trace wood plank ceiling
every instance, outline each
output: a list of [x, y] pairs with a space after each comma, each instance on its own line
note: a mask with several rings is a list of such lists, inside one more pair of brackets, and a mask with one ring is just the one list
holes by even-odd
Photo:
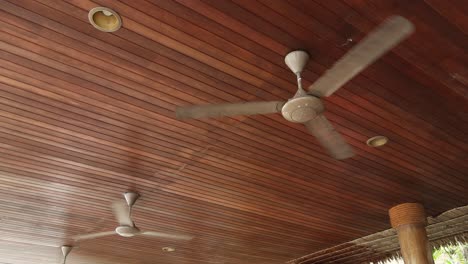
[[[188, 243], [162, 239], [110, 237], [81, 242], [71, 254], [68, 263], [225, 263], [279, 263], [388, 228], [387, 210], [394, 204], [409, 201], [421, 201], [431, 215], [468, 203], [468, 110], [468, 7], [463, 0], [440, 1], [436, 0], [326, 0], [231, 0], [137, 0], [66, 0], [1, 0], [0, 5], [0, 245], [1, 263], [60, 263], [59, 245], [70, 242], [71, 235], [114, 229], [116, 225], [109, 205], [128, 189], [142, 193], [134, 212], [135, 221], [142, 229], [189, 234], [197, 237]], [[326, 100], [327, 116], [355, 149], [357, 156], [344, 161], [332, 160], [302, 126], [289, 123], [278, 115], [183, 121], [174, 120], [174, 108], [180, 105], [226, 102], [288, 99], [295, 91], [295, 77], [283, 63], [284, 54], [294, 49], [306, 49], [312, 56], [304, 76], [308, 86], [372, 28], [391, 14], [402, 14], [415, 24], [417, 33]], [[96, 31], [87, 20], [87, 11], [96, 6], [111, 7], [123, 17], [123, 28], [113, 34]], [[385, 135], [391, 140], [387, 146], [377, 149], [366, 147], [365, 140], [376, 135]], [[161, 252], [163, 246], [177, 247], [174, 253]]]

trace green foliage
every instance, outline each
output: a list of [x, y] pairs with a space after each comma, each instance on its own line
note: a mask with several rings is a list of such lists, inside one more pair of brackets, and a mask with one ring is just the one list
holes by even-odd
[[[468, 264], [468, 244], [459, 244], [455, 245], [449, 245], [434, 249], [433, 253], [433, 257], [436, 264]], [[395, 260], [390, 260], [383, 262], [379, 263], [392, 264], [402, 264], [404, 263], [402, 259], [397, 259]]]
[[468, 245], [465, 245], [459, 244], [457, 245], [453, 245], [441, 247], [433, 251], [433, 256], [435, 263], [436, 264], [468, 264], [468, 261], [465, 256], [468, 251]]

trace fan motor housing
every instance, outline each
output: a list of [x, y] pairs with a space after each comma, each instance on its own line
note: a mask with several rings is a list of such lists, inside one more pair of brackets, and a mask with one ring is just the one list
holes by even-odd
[[129, 226], [118, 226], [115, 230], [116, 233], [121, 236], [126, 237], [132, 237], [140, 233], [140, 231], [137, 227]]
[[294, 98], [290, 100], [283, 106], [282, 110], [282, 114], [285, 119], [291, 122], [300, 123], [304, 123], [313, 119], [319, 114], [323, 112], [324, 108], [323, 104], [319, 98], [312, 96], [308, 95], [302, 97]]

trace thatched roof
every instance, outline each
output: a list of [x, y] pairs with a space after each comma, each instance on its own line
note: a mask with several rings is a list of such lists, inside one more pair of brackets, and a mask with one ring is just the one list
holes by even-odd
[[[374, 263], [383, 261], [394, 258], [399, 258], [399, 245], [397, 235], [395, 229], [390, 229], [377, 233], [313, 253], [297, 259], [287, 262], [290, 264], [308, 264], [331, 263], [338, 263], [342, 264], [349, 263]], [[436, 217], [428, 217], [428, 222], [427, 231], [430, 243], [434, 247], [438, 247], [460, 242], [465, 243], [468, 241], [468, 206], [464, 206], [446, 212]]]

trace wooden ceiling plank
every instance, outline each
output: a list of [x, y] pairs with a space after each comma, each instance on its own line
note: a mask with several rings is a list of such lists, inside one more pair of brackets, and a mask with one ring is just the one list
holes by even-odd
[[[279, 209], [280, 208], [279, 205], [281, 204], [277, 203], [277, 208]], [[212, 194], [216, 193], [216, 192], [212, 190], [213, 191], [207, 191], [212, 193], [214, 193]], [[223, 192], [226, 192], [228, 190], [224, 189]], [[246, 199], [244, 198], [238, 197], [241, 199]], [[265, 202], [264, 205], [266, 206]]]
[[[163, 231], [169, 232], [172, 231], [171, 228], [168, 229], [167, 227], [171, 227], [171, 222], [167, 222], [167, 224], [166, 225], [164, 219], [163, 219], [156, 217], [155, 220], [162, 221], [157, 227]], [[194, 230], [195, 232], [199, 232], [203, 234], [206, 234], [204, 229], [197, 225], [196, 231]], [[42, 188], [38, 193], [38, 195], [45, 194], [47, 194]], [[179, 231], [180, 232], [187, 232], [188, 228], [184, 228]], [[76, 208], [79, 210], [74, 211], [75, 215], [80, 213], [79, 207]], [[141, 217], [145, 215], [146, 214], [139, 213], [138, 215], [142, 216]], [[80, 198], [77, 200], [78, 204], [80, 200], [78, 200], [83, 198]], [[217, 234], [221, 236], [222, 236], [222, 233]], [[54, 200], [48, 200], [51, 202]], [[144, 210], [144, 208], [143, 208], [139, 210]], [[29, 190], [30, 192], [34, 190]], [[109, 204], [111, 203], [107, 203], [105, 204]], [[85, 208], [82, 210], [86, 210]], [[31, 194], [34, 193], [33, 191]], [[181, 225], [183, 222], [182, 220]], [[192, 227], [191, 227], [192, 229], [194, 228]], [[267, 242], [269, 242], [268, 241], [264, 241]], [[111, 210], [106, 210], [109, 211]], [[153, 217], [155, 216], [150, 216]], [[225, 226], [228, 227], [230, 226]], [[71, 203], [70, 205], [72, 205]], [[141, 207], [140, 205], [139, 207]], [[77, 220], [76, 218], [75, 220]], [[76, 232], [75, 230], [74, 232]], [[265, 237], [267, 237], [266, 235]], [[272, 240], [268, 240], [270, 241]], [[180, 229], [180, 226], [179, 227]]]
[[[242, 231], [242, 227], [241, 229], [237, 228], [228, 222], [226, 222], [226, 225], [220, 225], [220, 227], [230, 229], [235, 228], [239, 230], [240, 231]], [[213, 222], [214, 223], [210, 223], [212, 222], [204, 224], [202, 223], [197, 223], [196, 225], [201, 227], [205, 225], [208, 226], [212, 224], [213, 224], [217, 225]], [[136, 215], [137, 219], [145, 219], [143, 218], [142, 218], [145, 214], [140, 213]], [[200, 229], [197, 227], [198, 232], [197, 230], [196, 232], [205, 233], [206, 231], [207, 230]], [[157, 228], [167, 227], [171, 227], [171, 222], [168, 222], [168, 225], [164, 225]], [[182, 229], [178, 232], [189, 232], [186, 230], [191, 230], [186, 228], [185, 228], [183, 229]], [[217, 232], [211, 233], [213, 232], [209, 231], [210, 232], [205, 234], [209, 235], [207, 234], [211, 234], [215, 235], [216, 233]], [[138, 221], [139, 224], [145, 225], [145, 222]], [[41, 193], [44, 193], [42, 189], [41, 191], [40, 191], [36, 194], [41, 195]], [[161, 209], [163, 209], [167, 206], [164, 206], [164, 204], [161, 204]], [[97, 214], [97, 212], [93, 215], [98, 216], [103, 214]], [[156, 220], [160, 220], [162, 221], [164, 220], [160, 218], [156, 218]], [[143, 208], [139, 210], [146, 210], [148, 209], [144, 207]], [[171, 210], [170, 208], [166, 209], [166, 210], [170, 211]], [[77, 214], [80, 212], [78, 211], [74, 212]], [[181, 224], [185, 223], [183, 222], [185, 221], [181, 221]], [[139, 208], [143, 207], [141, 205], [140, 204]], [[256, 224], [253, 224], [253, 226], [254, 228]], [[219, 235], [222, 235], [222, 233], [219, 233]], [[161, 224], [165, 223], [167, 222], [163, 222]], [[179, 225], [178, 227], [180, 228], [181, 226]], [[153, 214], [152, 217], [155, 217]], [[149, 225], [147, 224], [146, 224], [147, 227]], [[190, 221], [193, 221], [193, 217], [192, 220]], [[24, 194], [27, 195], [27, 194], [28, 193]], [[49, 200], [52, 201], [54, 200]]]
[[[327, 214], [326, 211], [325, 214]], [[345, 220], [344, 217], [343, 220]], [[317, 213], [319, 213], [318, 211]], [[332, 216], [331, 214], [330, 216]]]
[[[228, 225], [222, 224], [218, 226], [215, 222], [211, 223], [211, 221], [206, 223], [196, 223], [197, 225], [201, 224], [205, 226], [210, 226], [211, 224], [215, 224], [215, 228], [217, 226], [223, 227], [221, 228], [232, 230], [228, 232], [245, 232], [244, 228], [239, 228], [229, 223], [231, 222], [222, 222]], [[227, 232], [225, 231], [216, 232], [216, 229], [210, 230], [201, 229], [199, 230], [195, 230], [195, 234], [209, 232], [202, 236], [203, 237], [213, 233], [213, 236], [223, 236], [223, 232]], [[195, 223], [191, 223], [190, 222], [188, 226], [184, 226], [185, 221], [182, 220], [178, 226], [180, 228], [179, 232], [187, 232]], [[27, 190], [33, 194], [37, 193], [38, 197], [42, 194], [48, 194], [47, 190], [41, 189], [38, 192], [30, 188], [26, 188], [22, 190]], [[74, 211], [76, 215], [74, 217], [78, 216], [78, 214], [89, 212], [90, 213], [89, 209], [92, 207], [87, 208], [85, 207], [82, 211], [79, 207], [77, 211]], [[161, 222], [162, 226], [158, 225], [158, 229], [165, 228], [164, 231], [175, 231], [169, 227], [172, 227], [165, 224]], [[138, 213], [136, 217], [143, 220], [146, 214]], [[138, 221], [139, 225], [149, 227], [147, 226], [152, 226], [142, 221]], [[106, 210], [104, 211], [109, 211], [109, 207], [105, 205], [111, 204], [110, 203], [101, 203]], [[17, 173], [13, 174], [4, 171], [5, 175], [14, 175], [21, 176]], [[161, 204], [161, 208], [170, 211], [171, 209], [166, 208], [162, 202]], [[159, 218], [153, 215], [150, 217], [156, 217], [155, 220], [159, 220], [163, 221], [165, 218]], [[90, 219], [82, 223], [93, 224], [95, 222], [90, 222]], [[83, 199], [83, 197], [76, 199], [80, 205], [79, 201]], [[70, 201], [66, 202], [71, 204], [69, 205], [73, 205], [74, 203]], [[146, 206], [139, 210], [147, 210]], [[112, 227], [112, 223], [109, 225], [105, 225], [110, 228]], [[20, 188], [12, 193], [19, 192]], [[105, 214], [101, 214], [105, 217], [107, 213]], [[75, 221], [79, 220], [79, 218], [73, 220]], [[54, 194], [53, 190], [50, 194]], [[99, 209], [95, 205], [95, 209]], [[23, 191], [26, 195], [28, 193]], [[53, 200], [47, 200], [52, 202]], [[60, 210], [56, 211], [60, 213]], [[47, 217], [53, 217], [51, 215]], [[61, 214], [59, 217], [63, 217]], [[83, 233], [83, 230], [79, 231]], [[269, 236], [266, 233], [265, 236]], [[11, 184], [7, 186], [12, 186]], [[140, 205], [139, 208], [143, 206]], [[56, 205], [59, 206], [59, 204]], [[300, 240], [294, 240], [299, 241]], [[68, 195], [69, 196], [72, 194]], [[105, 218], [100, 218], [103, 219]]]
[[[262, 210], [260, 210], [265, 213], [267, 212]], [[246, 208], [250, 208], [249, 205], [248, 207], [244, 207]], [[292, 212], [293, 211], [289, 212], [292, 213]], [[246, 204], [245, 206], [247, 206]], [[169, 187], [170, 187], [170, 186], [169, 185]], [[318, 219], [317, 218], [317, 220], [318, 220]]]
[[[371, 27], [367, 21], [365, 22], [363, 21], [364, 17], [357, 14], [353, 14], [354, 11], [351, 10], [340, 2], [336, 1], [327, 1], [329, 2], [319, 3], [325, 5], [330, 8], [330, 10], [337, 13], [341, 17], [345, 17], [347, 21], [356, 26], [362, 30], [364, 27], [364, 32], [368, 31]], [[395, 54], [396, 53], [404, 56], [408, 55], [412, 56], [409, 61], [412, 62], [418, 59], [420, 60], [426, 58], [425, 56], [418, 56], [416, 57], [412, 55], [405, 51], [405, 55], [399, 53], [404, 50], [405, 42], [404, 44], [399, 46], [394, 49]], [[390, 55], [384, 57], [382, 61], [388, 61], [395, 66], [395, 61], [387, 60], [389, 58], [393, 58], [395, 57]], [[440, 76], [439, 72], [435, 71], [431, 71], [429, 76]], [[432, 63], [423, 63], [418, 65], [424, 67]], [[432, 120], [437, 121], [431, 116], [426, 115], [425, 119], [432, 118]], [[396, 67], [402, 67], [402, 69], [406, 69], [401, 64]], [[415, 110], [420, 111], [420, 109], [410, 106]], [[382, 63], [377, 62], [377, 63], [373, 65], [379, 65]], [[401, 103], [401, 99], [399, 102]]]
[[[446, 85], [451, 85], [443, 80], [449, 75], [441, 76], [441, 70], [436, 68], [431, 69], [431, 65], [441, 62], [432, 56], [416, 55], [418, 51], [422, 51], [421, 47], [421, 43], [414, 43], [414, 41], [418, 39], [415, 35], [406, 42], [408, 43], [413, 43], [409, 49], [408, 49], [404, 43], [394, 49], [395, 54], [400, 54], [400, 57], [419, 69], [427, 73], [428, 78], [432, 78], [437, 75], [438, 81], [443, 83]], [[325, 5], [330, 11], [334, 12], [341, 17], [344, 17], [346, 21], [360, 30], [366, 32], [372, 27], [373, 22], [368, 21], [380, 22], [383, 18], [377, 18], [376, 13], [378, 10], [375, 9], [371, 12], [364, 13], [364, 15], [358, 13], [349, 6], [336, 0], [321, 3], [318, 4]], [[397, 61], [391, 56], [385, 56], [382, 60], [387, 61], [397, 68], [403, 67], [402, 63]], [[421, 115], [428, 120], [432, 120], [435, 124], [439, 124], [440, 127], [444, 127], [442, 120], [438, 120], [431, 116], [425, 115]], [[456, 105], [461, 105], [465, 104], [459, 101], [455, 104], [446, 104], [446, 107], [452, 107]], [[421, 103], [417, 108], [413, 106], [412, 108], [418, 112], [422, 111], [418, 107], [425, 107]], [[435, 90], [440, 90], [439, 85], [431, 85]], [[411, 98], [408, 94], [404, 97]], [[432, 49], [431, 54], [435, 51], [436, 50]], [[427, 44], [430, 43], [426, 41], [423, 43]], [[428, 59], [433, 59], [433, 61], [428, 61]], [[375, 65], [380, 65], [380, 63], [376, 63]], [[390, 15], [389, 13], [383, 17]], [[372, 17], [370, 19], [365, 17]], [[360, 12], [363, 10], [357, 10]], [[436, 47], [440, 47], [437, 44]], [[411, 47], [417, 47], [416, 49]], [[375, 79], [378, 81], [381, 79]]]
[[[282, 4], [281, 3], [283, 2], [278, 2], [274, 4], [276, 5], [271, 5], [271, 4], [267, 7], [272, 8], [277, 12], [284, 13], [287, 18], [288, 11], [297, 15], [291, 16], [290, 19], [296, 21], [300, 16], [301, 20], [302, 21], [298, 21], [296, 26], [300, 27], [306, 25], [305, 21], [307, 21], [307, 18], [301, 16], [302, 14], [302, 10], [306, 10], [308, 9], [303, 9], [299, 10], [294, 8], [292, 12], [289, 7], [286, 3]], [[405, 48], [407, 46], [405, 42], [395, 48], [394, 50], [394, 54], [396, 54], [401, 57], [408, 55], [408, 53]], [[382, 59], [383, 60], [377, 64], [382, 65], [382, 61], [390, 61], [391, 63], [389, 64], [395, 65], [394, 59], [393, 61], [390, 59], [396, 58], [396, 56], [386, 56]], [[419, 57], [412, 56], [411, 58], [411, 62], [415, 63], [413, 62], [420, 60], [424, 58], [423, 56], [419, 56]], [[440, 69], [436, 71], [430, 71], [430, 73], [429, 78], [432, 75], [437, 74], [434, 76], [439, 76], [441, 75], [436, 73], [440, 72], [440, 70]], [[407, 74], [412, 74], [415, 72], [413, 66], [413, 68], [405, 72]], [[404, 67], [403, 69], [401, 62], [397, 66], [400, 71], [403, 71]], [[430, 63], [426, 63], [422, 62], [424, 63], [419, 63], [427, 67], [428, 66], [432, 64]], [[328, 34], [335, 34], [335, 32], [329, 30]], [[431, 84], [432, 83], [428, 82], [424, 85], [431, 86]], [[314, 32], [317, 26], [310, 26], [310, 28], [314, 28]], [[308, 17], [309, 20], [312, 21], [314, 17]], [[400, 6], [404, 7], [405, 5], [404, 4], [400, 4]], [[407, 6], [417, 6], [414, 4], [410, 5]], [[403, 50], [403, 49], [407, 52], [399, 52]], [[448, 83], [444, 82], [442, 82], [446, 85]], [[444, 78], [445, 77], [441, 77], [443, 81]], [[316, 22], [314, 25], [317, 24]], [[440, 81], [440, 77], [439, 80], [437, 81]], [[428, 73], [427, 70], [426, 73]], [[427, 74], [426, 77], [428, 77]], [[341, 45], [336, 45], [339, 46]], [[411, 51], [414, 52], [416, 51]]]
[[[113, 228], [108, 204], [126, 189], [138, 190], [143, 196], [135, 216], [143, 228], [199, 234], [193, 242], [174, 244], [179, 250], [173, 255], [154, 251], [153, 239], [123, 239], [119, 236], [86, 242], [85, 247], [73, 253], [72, 263], [150, 263], [156, 258], [163, 263], [267, 263], [283, 261], [387, 228], [387, 209], [399, 201], [417, 200], [426, 204], [430, 215], [467, 202], [464, 158], [468, 145], [466, 141], [466, 99], [463, 95], [463, 82], [453, 76], [463, 74], [464, 57], [454, 57], [464, 50], [463, 34], [453, 21], [430, 5], [422, 2], [396, 8], [390, 4], [400, 2], [393, 0], [365, 4], [352, 0], [319, 2], [217, 1], [143, 1], [139, 5], [131, 1], [116, 2], [107, 0], [54, 2], [49, 0], [33, 1], [4, 1], [0, 8], [0, 192], [0, 202], [7, 203], [0, 211], [11, 218], [1, 229], [2, 238], [18, 245], [29, 240], [37, 244], [59, 246], [72, 233]], [[359, 39], [387, 14], [395, 11], [404, 13], [424, 29], [368, 69], [327, 101], [328, 117], [355, 149], [357, 157], [341, 162], [333, 161], [302, 127], [285, 123], [279, 115], [179, 122], [174, 119], [174, 106], [203, 103], [286, 99], [296, 90], [293, 76], [283, 64], [283, 57], [293, 46], [312, 50], [313, 59], [304, 74], [307, 86], [351, 46], [347, 38]], [[87, 23], [87, 11], [97, 5], [113, 7], [124, 19], [124, 28], [112, 34], [97, 31]], [[362, 143], [373, 134], [388, 135], [392, 143], [381, 149], [370, 149]], [[22, 259], [12, 251], [4, 256], [12, 263], [31, 263], [29, 254], [40, 249], [30, 249]], [[48, 260], [51, 253], [39, 253], [35, 264]], [[448, 32], [438, 33], [429, 27], [448, 28]], [[437, 39], [429, 43], [424, 39], [429, 36]], [[413, 14], [419, 7], [424, 13]]]
[[[247, 2], [243, 7], [249, 9], [249, 11], [267, 20], [276, 22], [280, 21], [282, 22], [278, 24], [282, 26], [282, 27], [286, 27], [287, 18], [282, 18], [276, 14], [266, 12], [267, 8], [265, 6], [261, 6], [253, 4]], [[378, 73], [380, 75], [376, 77], [371, 75], [369, 76], [381, 82], [387, 79], [394, 82], [396, 81], [395, 77], [402, 77], [402, 74], [396, 70], [394, 75], [390, 75], [387, 71], [385, 75], [379, 73], [386, 72], [381, 70], [379, 71], [374, 71], [373, 74]], [[400, 89], [406, 86], [411, 87], [407, 83], [414, 83], [413, 86], [418, 84], [407, 78], [403, 81], [399, 82], [399, 85], [392, 85], [392, 89]], [[377, 62], [370, 67], [362, 74], [366, 75], [366, 73], [378, 66], [385, 69], [391, 70], [393, 68], [391, 66], [389, 67], [381, 62]], [[302, 24], [297, 24], [296, 27], [289, 26], [283, 30], [288, 30], [293, 33], [296, 28], [301, 28]], [[299, 37], [305, 35], [298, 29], [294, 36]], [[413, 89], [405, 89], [406, 94], [410, 91], [416, 90], [412, 87]], [[339, 43], [335, 43], [335, 45], [328, 45], [331, 47], [337, 47]], [[456, 124], [457, 120], [453, 118], [453, 124]], [[425, 89], [422, 86], [420, 90], [422, 93]], [[324, 41], [319, 38], [314, 38], [318, 41]], [[447, 107], [451, 107], [451, 105], [446, 103]], [[445, 101], [438, 100], [443, 104]], [[445, 118], [447, 120], [451, 118], [444, 117], [444, 121]], [[395, 49], [395, 50], [399, 50], [400, 46]], [[393, 76], [393, 78], [388, 78], [389, 76]], [[310, 32], [313, 34], [313, 31]]]

